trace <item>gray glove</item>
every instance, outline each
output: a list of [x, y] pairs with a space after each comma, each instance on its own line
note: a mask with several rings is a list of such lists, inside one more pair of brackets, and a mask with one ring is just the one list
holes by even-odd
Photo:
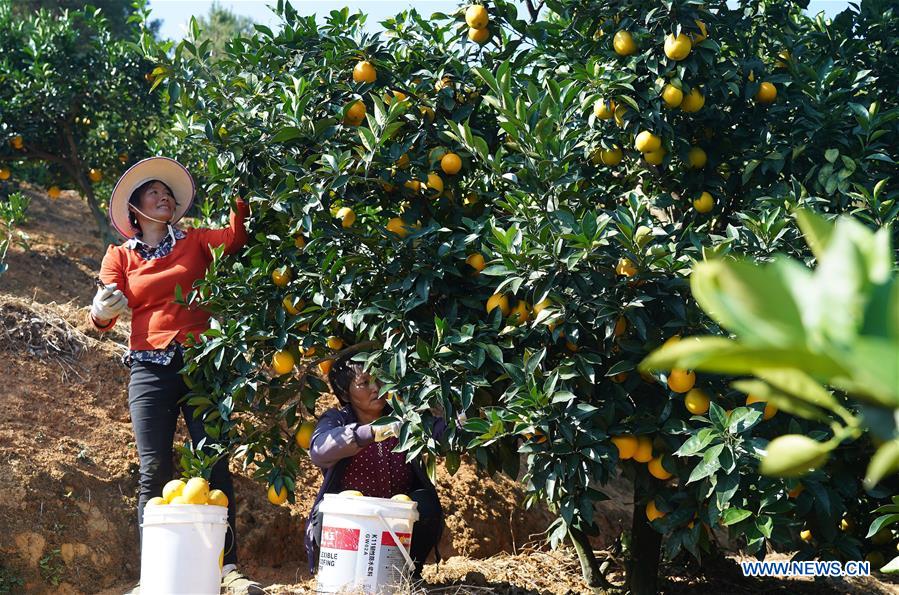
[[113, 283], [98, 289], [91, 306], [91, 314], [97, 321], [109, 321], [119, 316], [129, 309], [127, 299], [115, 283]]
[[398, 437], [402, 427], [402, 422], [397, 421], [382, 425], [372, 425], [372, 428], [375, 442], [381, 442], [391, 437]]

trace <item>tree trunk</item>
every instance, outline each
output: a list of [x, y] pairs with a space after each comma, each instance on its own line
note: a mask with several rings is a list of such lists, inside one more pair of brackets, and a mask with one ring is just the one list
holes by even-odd
[[642, 495], [648, 493], [650, 480], [648, 473], [644, 467], [640, 466], [635, 477], [634, 488], [634, 499], [635, 507], [633, 516], [630, 553], [627, 571], [627, 585], [630, 592], [634, 595], [655, 595], [658, 591], [658, 573], [661, 550], [661, 535], [651, 527], [645, 513], [645, 508], [641, 500]]
[[581, 531], [569, 526], [568, 534], [577, 553], [580, 563], [582, 572], [582, 576], [587, 585], [596, 591], [605, 590], [617, 590], [618, 588], [606, 580], [602, 570], [599, 565], [593, 552], [588, 536]]
[[98, 205], [92, 186], [87, 181], [82, 179], [84, 175], [79, 172], [79, 184], [86, 197], [90, 209], [98, 227], [99, 234], [105, 245], [116, 244], [118, 240], [112, 231], [107, 216]]
[[68, 121], [59, 123], [69, 148], [69, 156], [66, 166], [70, 173], [84, 193], [91, 211], [97, 224], [99, 234], [105, 245], [116, 244], [117, 240], [111, 229], [106, 216], [100, 208], [95, 196], [92, 185], [85, 175], [84, 168], [71, 127]]

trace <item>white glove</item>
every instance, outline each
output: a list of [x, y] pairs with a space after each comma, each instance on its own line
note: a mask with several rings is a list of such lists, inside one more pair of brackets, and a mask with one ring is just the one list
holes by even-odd
[[383, 425], [372, 426], [375, 442], [381, 442], [391, 437], [399, 437], [402, 426], [402, 422], [398, 421]]
[[98, 289], [91, 306], [91, 314], [97, 321], [109, 321], [125, 312], [128, 308], [128, 304], [127, 299], [115, 283], [113, 283]]

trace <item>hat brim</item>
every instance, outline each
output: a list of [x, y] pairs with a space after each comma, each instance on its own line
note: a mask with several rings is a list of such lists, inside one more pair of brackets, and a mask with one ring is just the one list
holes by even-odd
[[129, 220], [128, 202], [135, 189], [147, 181], [158, 179], [170, 187], [177, 203], [171, 222], [173, 224], [180, 220], [192, 205], [195, 195], [195, 181], [188, 171], [181, 163], [166, 157], [150, 157], [137, 162], [124, 173], [117, 183], [110, 198], [109, 215], [112, 226], [126, 239], [132, 238], [136, 233]]

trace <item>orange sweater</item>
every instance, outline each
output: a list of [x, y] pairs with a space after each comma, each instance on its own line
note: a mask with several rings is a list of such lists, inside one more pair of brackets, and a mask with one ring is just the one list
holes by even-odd
[[[180, 284], [185, 298], [192, 288], [194, 282], [204, 277], [212, 258], [210, 246], [224, 245], [226, 254], [233, 254], [243, 246], [247, 239], [244, 223], [250, 207], [241, 199], [236, 200], [236, 211], [231, 211], [229, 227], [220, 230], [204, 229], [187, 229], [185, 238], [177, 241], [171, 253], [159, 259], [144, 260], [135, 251], [124, 246], [109, 246], [101, 264], [100, 278], [105, 284], [116, 283], [127, 298], [132, 314], [129, 350], [153, 350], [166, 348], [173, 339], [182, 344], [190, 333], [198, 340], [200, 334], [209, 328], [209, 312], [197, 307], [185, 307], [175, 303], [175, 287]], [[94, 326], [103, 332], [115, 326], [115, 318], [102, 328], [89, 316]]]

